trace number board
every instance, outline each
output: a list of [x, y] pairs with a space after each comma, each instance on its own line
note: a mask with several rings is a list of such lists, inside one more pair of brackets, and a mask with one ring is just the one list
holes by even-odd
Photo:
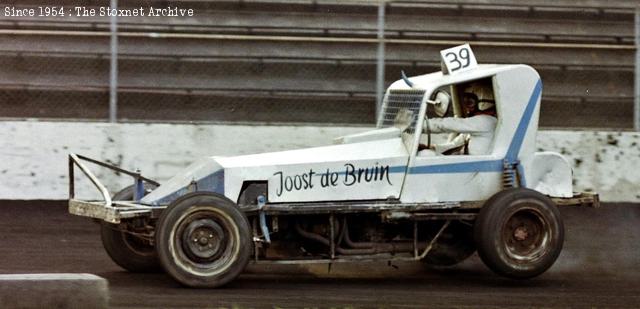
[[443, 69], [447, 69], [446, 70], [445, 74], [454, 74], [466, 71], [477, 67], [477, 62], [469, 44], [462, 45], [440, 51], [442, 61], [444, 65]]

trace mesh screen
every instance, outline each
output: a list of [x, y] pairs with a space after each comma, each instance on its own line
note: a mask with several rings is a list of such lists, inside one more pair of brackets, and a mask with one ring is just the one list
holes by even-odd
[[412, 134], [415, 130], [415, 126], [418, 119], [420, 108], [425, 92], [424, 90], [417, 90], [411, 89], [409, 90], [389, 90], [389, 91], [385, 98], [380, 116], [378, 120], [377, 127], [381, 128], [386, 127], [393, 126], [395, 122], [404, 117], [402, 114], [408, 112], [411, 118], [411, 122], [410, 127], [405, 131]]

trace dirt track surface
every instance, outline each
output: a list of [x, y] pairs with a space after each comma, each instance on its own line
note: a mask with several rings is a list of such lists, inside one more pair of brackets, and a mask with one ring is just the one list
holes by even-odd
[[516, 281], [500, 278], [485, 268], [476, 256], [451, 269], [427, 270], [417, 263], [389, 266], [385, 263], [361, 264], [337, 264], [329, 274], [326, 265], [301, 269], [296, 266], [272, 268], [252, 266], [241, 277], [225, 288], [209, 290], [183, 288], [165, 274], [134, 274], [125, 272], [112, 262], [102, 248], [98, 226], [90, 220], [66, 214], [66, 202], [18, 202], [0, 201], [0, 273], [55, 273], [59, 272], [94, 273], [109, 280], [111, 291], [111, 306], [115, 308], [163, 307], [252, 308], [427, 308], [524, 308], [539, 307], [552, 308], [583, 307], [612, 308], [640, 308], [640, 205], [607, 204], [601, 209], [567, 208], [562, 210], [565, 221], [566, 235], [564, 250], [556, 264], [546, 273], [535, 279], [527, 281]]

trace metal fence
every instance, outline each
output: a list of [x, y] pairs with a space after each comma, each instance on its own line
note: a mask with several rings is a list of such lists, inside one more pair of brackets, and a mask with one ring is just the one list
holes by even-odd
[[[528, 63], [539, 71], [545, 84], [540, 125], [547, 128], [640, 129], [637, 73], [637, 1], [590, 1], [587, 5], [565, 0], [557, 2], [501, 0], [492, 2], [464, 0], [400, 1], [257, 1], [163, 1], [122, 1], [120, 9], [160, 7], [192, 8], [194, 17], [166, 17], [160, 18], [88, 16], [0, 17], [0, 115], [5, 118], [69, 119], [86, 121], [143, 122], [225, 122], [374, 125], [383, 90], [404, 71], [410, 76], [440, 70], [438, 50], [469, 41], [481, 63]], [[55, 4], [35, 0], [21, 2], [18, 8], [36, 8]], [[106, 6], [104, 1], [87, 1], [87, 8]], [[54, 5], [74, 7], [72, 0], [61, 0]]]

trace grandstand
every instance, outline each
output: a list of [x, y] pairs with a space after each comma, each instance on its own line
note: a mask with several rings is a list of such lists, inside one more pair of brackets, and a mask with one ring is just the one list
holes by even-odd
[[[195, 17], [124, 17], [119, 19], [119, 120], [135, 122], [239, 122], [373, 125], [375, 117], [375, 84], [377, 41], [377, 1], [298, 0], [144, 1], [126, 1], [126, 7], [175, 6], [194, 9]], [[481, 63], [525, 63], [537, 68], [545, 84], [540, 125], [549, 128], [593, 128], [632, 129], [635, 51], [634, 14], [639, 1], [578, 1], [454, 0], [388, 1], [386, 5], [386, 85], [399, 78], [400, 69], [414, 75], [439, 70], [438, 50], [469, 41]], [[105, 121], [108, 117], [109, 73], [109, 17], [4, 17], [0, 18], [0, 116], [7, 118], [69, 119]], [[14, 5], [18, 7], [37, 7], [51, 1], [26, 0]], [[105, 1], [82, 1], [85, 6], [105, 6]], [[72, 8], [77, 1], [61, 0], [56, 5]]]

